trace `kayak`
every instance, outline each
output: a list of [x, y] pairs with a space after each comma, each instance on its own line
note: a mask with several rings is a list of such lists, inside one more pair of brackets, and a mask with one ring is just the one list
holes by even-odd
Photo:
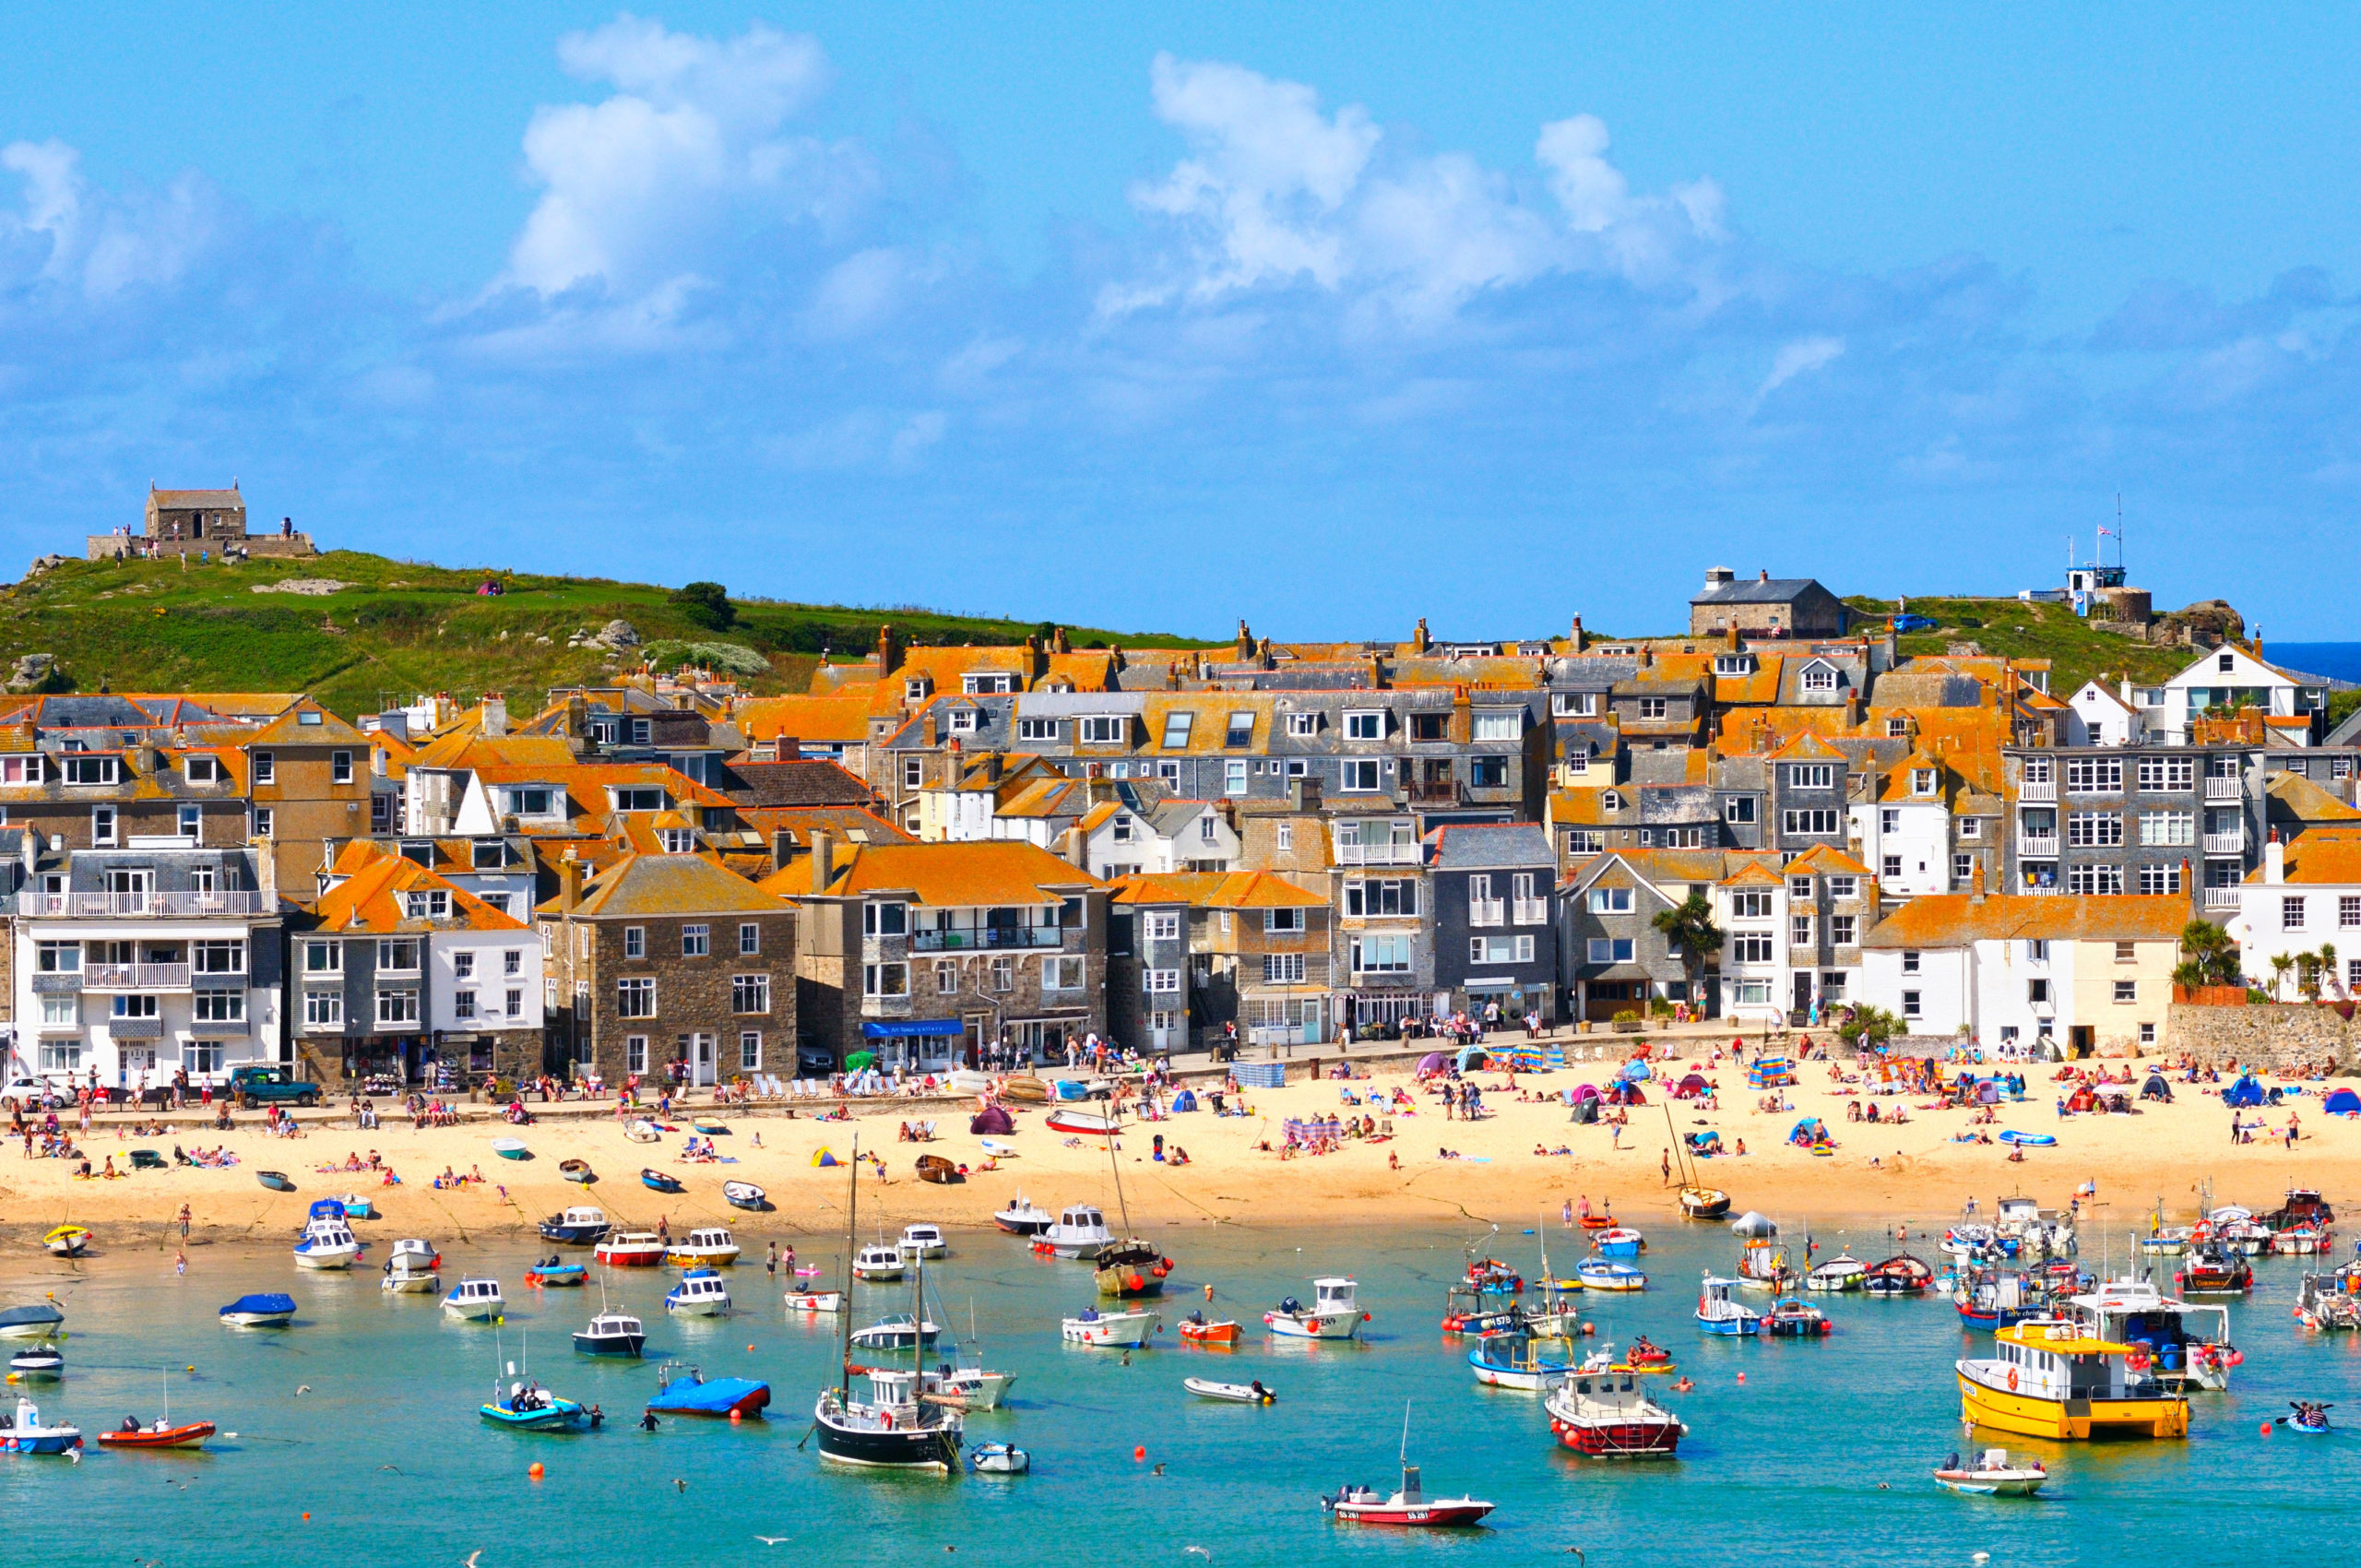
[[1276, 1397], [1275, 1391], [1254, 1384], [1239, 1384], [1195, 1378], [1184, 1379], [1183, 1385], [1187, 1391], [1200, 1397], [1221, 1401], [1264, 1405], [1274, 1403]]

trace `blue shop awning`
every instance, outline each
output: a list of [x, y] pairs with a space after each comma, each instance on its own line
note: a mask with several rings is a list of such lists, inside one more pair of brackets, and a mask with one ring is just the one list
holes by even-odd
[[870, 1039], [883, 1039], [962, 1035], [967, 1031], [964, 1023], [957, 1019], [925, 1020], [865, 1021], [862, 1026], [863, 1037]]

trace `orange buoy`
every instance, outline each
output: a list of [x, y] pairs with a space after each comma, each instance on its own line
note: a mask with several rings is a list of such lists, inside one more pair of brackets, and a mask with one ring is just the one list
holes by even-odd
[[2266, 1421], [2260, 1424], [2260, 1435], [2266, 1438], [2272, 1434], [2272, 1422]]
[[307, 1511], [302, 1514], [302, 1519], [308, 1522], [311, 1518], [311, 1514]]
[[752, 1354], [755, 1348], [753, 1344], [750, 1343], [747, 1347], [747, 1351]]
[[538, 1481], [542, 1479], [545, 1473], [543, 1463], [535, 1460], [528, 1467], [528, 1474], [530, 1479]]
[[742, 1419], [742, 1413], [740, 1409], [732, 1408], [729, 1413], [729, 1420], [733, 1424], [739, 1424]]
[[1135, 1461], [1144, 1461], [1146, 1451], [1144, 1445], [1135, 1445], [1133, 1455]]
[[1742, 1372], [1737, 1374], [1737, 1381], [1740, 1384], [1746, 1383], [1746, 1374]]

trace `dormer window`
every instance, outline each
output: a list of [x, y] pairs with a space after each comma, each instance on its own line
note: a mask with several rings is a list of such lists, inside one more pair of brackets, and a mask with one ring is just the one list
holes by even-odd
[[1287, 733], [1293, 738], [1308, 738], [1317, 736], [1319, 717], [1316, 713], [1291, 713], [1287, 716]]
[[963, 692], [968, 695], [1007, 695], [1014, 690], [1014, 676], [1008, 672], [967, 673], [963, 678]]
[[1661, 720], [1667, 718], [1667, 699], [1643, 697], [1637, 700], [1637, 717], [1643, 720]]
[[1553, 716], [1564, 718], [1585, 718], [1596, 717], [1597, 713], [1597, 693], [1560, 692], [1552, 695], [1551, 703]]
[[968, 733], [977, 731], [979, 719], [979, 710], [972, 708], [953, 708], [948, 714], [948, 729], [955, 733]]
[[1937, 775], [1936, 770], [1929, 768], [1912, 769], [1910, 780], [1912, 794], [1918, 796], [1932, 796], [1936, 791]]
[[43, 762], [39, 753], [0, 757], [0, 784], [38, 784], [43, 780]]
[[113, 785], [119, 781], [119, 759], [112, 754], [68, 755], [65, 760], [65, 781], [70, 785]]
[[692, 852], [694, 847], [694, 831], [683, 828], [668, 828], [659, 831], [658, 835], [659, 845], [663, 852], [669, 854], [684, 854]]
[[1121, 715], [1089, 715], [1077, 719], [1077, 741], [1083, 744], [1115, 745], [1123, 742], [1125, 720]]
[[1348, 712], [1345, 715], [1347, 738], [1352, 740], [1382, 740], [1384, 731], [1384, 715], [1382, 711], [1360, 710]]
[[1471, 720], [1471, 738], [1476, 741], [1515, 741], [1521, 732], [1523, 715], [1521, 711], [1510, 711], [1474, 714]]
[[664, 793], [660, 788], [630, 788], [617, 787], [611, 790], [614, 810], [619, 813], [663, 811], [665, 804]]
[[912, 702], [923, 701], [929, 693], [929, 683], [923, 679], [912, 679], [906, 682], [906, 699]]
[[1823, 693], [1834, 691], [1838, 685], [1837, 673], [1833, 667], [1823, 663], [1815, 662], [1805, 669], [1800, 681], [1801, 689], [1808, 693]]
[[646, 746], [652, 742], [652, 721], [645, 717], [631, 719], [631, 743], [635, 746]]
[[1017, 739], [1026, 742], [1056, 742], [1059, 734], [1058, 721], [1053, 719], [1020, 719], [1017, 722]]
[[1909, 730], [1906, 719], [1895, 717], [1886, 720], [1886, 734], [1888, 738], [1905, 738]]
[[221, 778], [219, 759], [213, 755], [188, 756], [184, 760], [183, 770], [185, 780], [192, 785], [218, 783]]
[[1715, 658], [1714, 670], [1716, 674], [1726, 676], [1742, 676], [1751, 673], [1753, 669], [1753, 659], [1751, 654], [1721, 654]]
[[1619, 813], [1622, 809], [1623, 802], [1619, 792], [1613, 790], [1608, 790], [1602, 792], [1600, 799], [1600, 804], [1602, 811], [1612, 814]]
[[546, 788], [508, 789], [503, 792], [506, 802], [506, 813], [510, 814], [539, 817], [550, 815], [552, 810], [552, 791]]
[[447, 919], [450, 913], [449, 894], [444, 890], [421, 890], [407, 892], [403, 895], [407, 918], [433, 920]]

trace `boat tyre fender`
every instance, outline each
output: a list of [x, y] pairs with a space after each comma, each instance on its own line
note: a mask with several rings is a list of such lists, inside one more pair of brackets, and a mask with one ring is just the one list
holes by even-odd
[[2019, 1376], [2017, 1371], [2012, 1365], [2007, 1374], [2007, 1384], [2010, 1391], [2013, 1393], [2017, 1390], [2019, 1383]]

